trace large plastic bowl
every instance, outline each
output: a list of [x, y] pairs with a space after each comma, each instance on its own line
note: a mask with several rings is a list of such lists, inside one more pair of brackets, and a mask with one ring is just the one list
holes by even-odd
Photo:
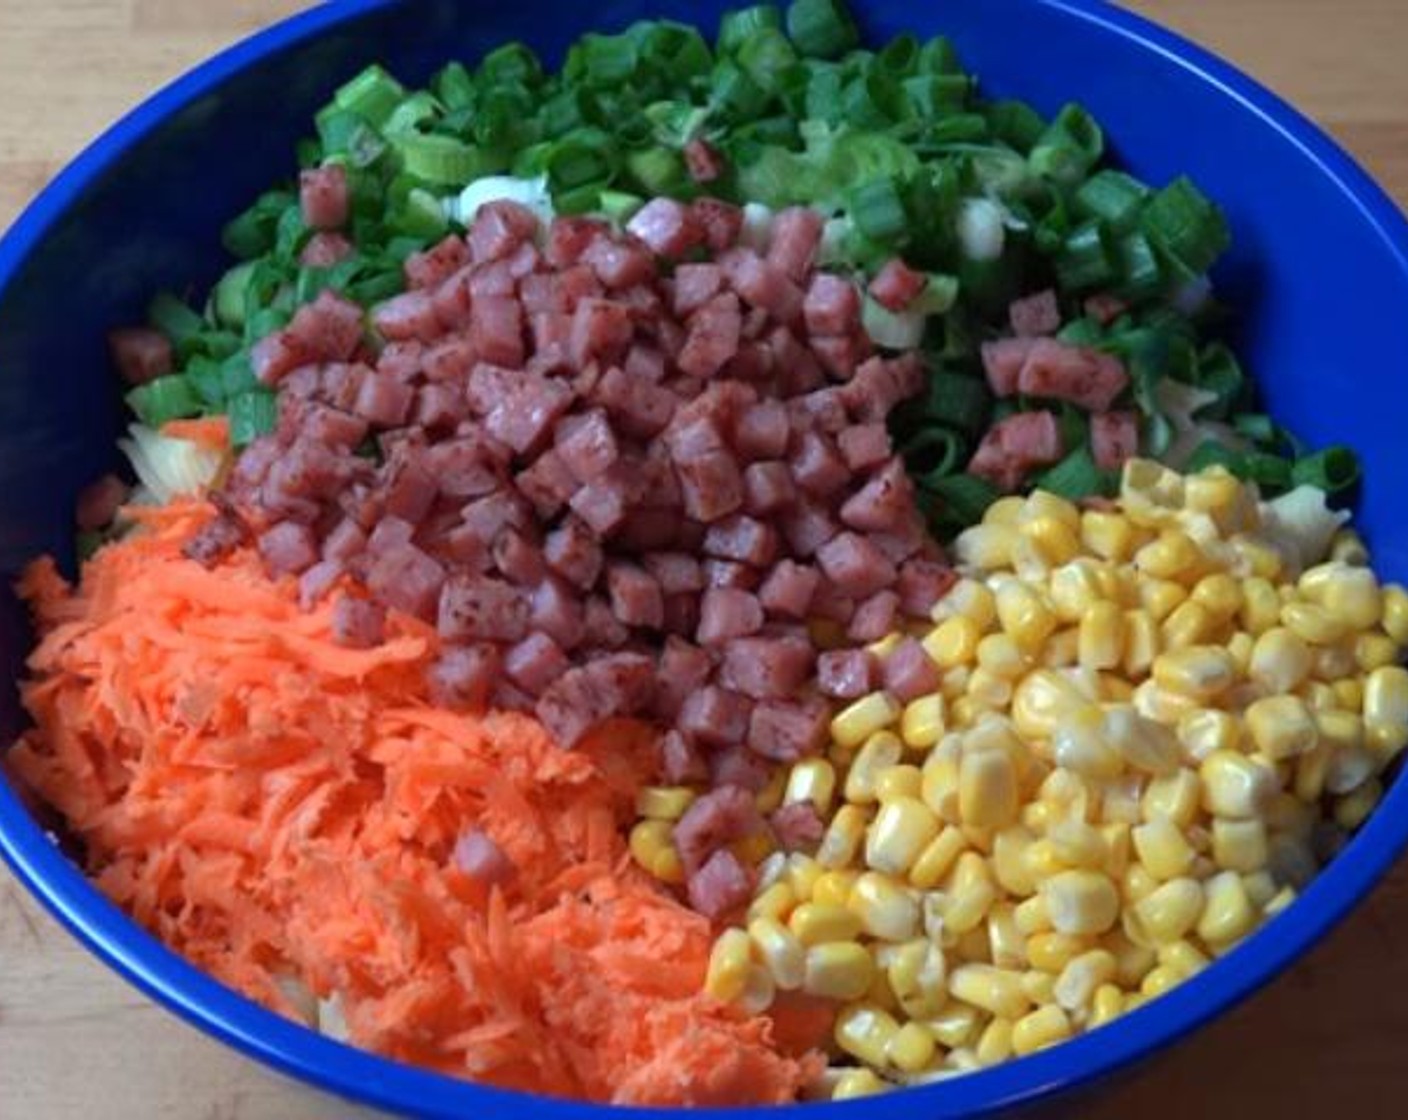
[[[336, 85], [375, 59], [415, 81], [452, 56], [473, 58], [494, 44], [521, 37], [553, 57], [576, 35], [653, 14], [714, 25], [723, 3], [623, 0], [594, 4], [533, 0], [348, 0], [320, 7], [237, 46], [163, 92], [110, 131], [47, 190], [0, 244], [0, 570], [10, 574], [38, 551], [69, 549], [72, 502], [81, 486], [110, 465], [120, 419], [104, 347], [105, 329], [135, 319], [154, 289], [209, 284], [222, 268], [216, 231], [262, 188], [291, 174], [293, 146]], [[950, 34], [990, 92], [1025, 97], [1047, 112], [1078, 98], [1106, 125], [1119, 156], [1133, 172], [1156, 183], [1187, 171], [1229, 210], [1237, 245], [1217, 280], [1240, 315], [1236, 342], [1259, 376], [1274, 415], [1313, 442], [1347, 441], [1362, 454], [1366, 475], [1360, 515], [1384, 578], [1408, 578], [1408, 452], [1401, 429], [1408, 418], [1408, 225], [1381, 191], [1318, 130], [1260, 87], [1202, 50], [1098, 0], [875, 0], [858, 5], [865, 29], [875, 39], [904, 31]], [[144, 990], [199, 1026], [255, 1058], [344, 1097], [418, 1115], [449, 1118], [500, 1112], [526, 1117], [601, 1116], [603, 1109], [499, 1093], [391, 1063], [339, 1045], [263, 1011], [181, 961], [101, 898], [0, 780], [0, 849], [31, 890], [98, 955]], [[1398, 780], [1362, 832], [1286, 913], [1186, 985], [1104, 1029], [1039, 1055], [938, 1085], [839, 1107], [856, 1116], [936, 1117], [978, 1114], [1068, 1092], [1160, 1049], [1248, 995], [1301, 955], [1373, 887], [1408, 841], [1408, 783]], [[26, 637], [13, 599], [3, 604], [6, 684], [19, 672]], [[4, 723], [18, 724], [13, 697], [5, 698]]]

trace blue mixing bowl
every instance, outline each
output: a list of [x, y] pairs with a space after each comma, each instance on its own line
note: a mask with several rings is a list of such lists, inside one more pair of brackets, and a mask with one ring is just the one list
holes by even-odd
[[[291, 175], [293, 146], [337, 84], [376, 59], [409, 80], [422, 80], [449, 57], [472, 57], [507, 39], [522, 38], [552, 56], [585, 30], [617, 28], [640, 16], [668, 16], [713, 27], [723, 5], [715, 0], [602, 0], [594, 5], [547, 0], [344, 0], [322, 5], [227, 52], [169, 88], [112, 129], [45, 191], [0, 245], [0, 572], [11, 574], [38, 552], [71, 550], [71, 510], [80, 487], [112, 465], [121, 416], [105, 352], [105, 330], [136, 319], [153, 290], [199, 288], [222, 271], [216, 231], [268, 184]], [[1097, 0], [864, 0], [856, 3], [869, 36], [948, 33], [991, 93], [1024, 97], [1048, 112], [1078, 98], [1105, 124], [1123, 163], [1145, 180], [1163, 181], [1186, 171], [1229, 211], [1237, 246], [1217, 276], [1223, 296], [1239, 311], [1235, 342], [1259, 377], [1274, 416], [1314, 443], [1347, 442], [1360, 451], [1366, 475], [1359, 517], [1384, 578], [1408, 579], [1408, 452], [1401, 427], [1408, 416], [1408, 226], [1390, 201], [1335, 144], [1267, 91], [1189, 43]], [[0, 849], [27, 886], [98, 955], [148, 993], [205, 1030], [271, 1066], [347, 1098], [417, 1115], [448, 1118], [502, 1111], [523, 1117], [603, 1116], [606, 1109], [515, 1096], [425, 1073], [349, 1049], [266, 1012], [187, 965], [107, 903], [52, 841], [13, 790], [0, 779]], [[833, 1107], [858, 1117], [976, 1115], [1069, 1092], [1158, 1050], [1248, 995], [1301, 955], [1373, 887], [1408, 841], [1408, 782], [1399, 779], [1361, 833], [1285, 914], [1188, 983], [1107, 1028], [1038, 1055], [939, 1085]], [[10, 597], [0, 603], [1, 733], [19, 725], [13, 688], [26, 642], [21, 612]]]

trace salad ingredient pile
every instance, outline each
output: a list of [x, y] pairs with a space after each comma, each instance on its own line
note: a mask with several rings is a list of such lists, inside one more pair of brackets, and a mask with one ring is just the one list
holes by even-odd
[[833, 1043], [857, 1068], [836, 1076], [839, 1096], [854, 1096], [1022, 1056], [1107, 1023], [1198, 972], [1284, 909], [1370, 813], [1383, 793], [1380, 778], [1408, 744], [1408, 598], [1401, 587], [1380, 587], [1353, 535], [1334, 537], [1341, 521], [1314, 490], [1297, 490], [1267, 504], [1220, 467], [1185, 477], [1147, 460], [1128, 463], [1118, 508], [1082, 510], [1046, 491], [999, 502], [954, 545], [967, 575], [937, 607], [927, 633], [893, 633], [870, 650], [882, 665], [922, 649], [929, 683], [868, 693], [835, 716], [828, 755], [795, 764], [783, 784], [782, 804], [809, 804], [829, 821], [814, 853], [777, 854], [766, 859], [745, 923], [716, 942], [708, 989], [721, 998], [767, 1007], [758, 993], [801, 991], [842, 1001]]

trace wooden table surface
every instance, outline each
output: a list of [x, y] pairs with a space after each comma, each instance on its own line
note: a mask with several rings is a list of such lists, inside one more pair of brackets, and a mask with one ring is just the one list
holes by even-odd
[[[1197, 1116], [1205, 1118], [1293, 1117], [1335, 1113], [1365, 1119], [1402, 1115], [1408, 1092], [1408, 866], [1401, 866], [1370, 900], [1311, 956], [1271, 988], [1080, 1112], [1086, 1120]], [[31, 1120], [324, 1120], [351, 1115], [348, 1109], [276, 1079], [174, 1019], [95, 963], [0, 868], [0, 1116]], [[220, 47], [303, 6], [299, 0], [0, 0], [0, 229], [91, 138], [139, 99]], [[1406, 204], [1408, 195], [1408, 0], [1139, 0], [1131, 5], [1233, 59], [1327, 126]]]

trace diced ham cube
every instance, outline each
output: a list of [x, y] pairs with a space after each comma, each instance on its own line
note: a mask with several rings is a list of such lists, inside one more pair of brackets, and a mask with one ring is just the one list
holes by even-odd
[[683, 151], [688, 172], [695, 183], [702, 184], [712, 183], [722, 177], [727, 170], [727, 163], [723, 154], [707, 140], [697, 136], [686, 144]]
[[442, 637], [449, 641], [482, 641], [517, 642], [527, 633], [529, 604], [522, 590], [504, 581], [469, 575], [455, 575], [445, 581], [439, 603], [438, 628]]
[[708, 759], [709, 778], [713, 787], [735, 786], [753, 793], [760, 792], [768, 782], [773, 770], [764, 759], [747, 748], [746, 744], [741, 743], [712, 753]]
[[582, 255], [582, 261], [591, 267], [597, 278], [606, 288], [615, 293], [622, 293], [653, 282], [657, 276], [654, 261], [646, 250], [636, 245], [623, 243], [614, 239], [602, 238], [590, 245]]
[[533, 591], [530, 598], [529, 623], [532, 628], [548, 635], [564, 650], [574, 650], [583, 640], [585, 623], [584, 612], [579, 596], [562, 581], [549, 575]]
[[815, 663], [815, 649], [807, 639], [786, 637], [778, 638], [751, 637], [735, 640], [724, 647], [724, 657], [720, 672], [720, 683], [726, 687], [757, 700], [790, 698], [796, 695], [810, 677]]
[[417, 340], [428, 343], [433, 342], [441, 337], [445, 329], [437, 312], [435, 298], [423, 291], [412, 291], [392, 298], [373, 309], [371, 317], [372, 324], [379, 334], [389, 341]]
[[610, 229], [606, 223], [598, 219], [571, 216], [556, 218], [551, 225], [548, 238], [547, 257], [549, 266], [555, 269], [564, 269], [577, 264], [588, 247], [603, 236], [609, 235]]
[[550, 568], [574, 586], [585, 590], [593, 586], [601, 573], [603, 558], [599, 541], [586, 525], [576, 517], [569, 517], [561, 526], [548, 534], [544, 547], [544, 556]]
[[506, 396], [490, 410], [484, 425], [488, 433], [520, 455], [532, 455], [544, 445], [555, 425], [573, 404], [573, 391], [559, 380], [538, 375], [524, 373]]
[[312, 235], [299, 254], [299, 264], [306, 268], [331, 268], [351, 256], [355, 251], [355, 247], [351, 241], [340, 233], [320, 231]]
[[410, 386], [379, 373], [362, 379], [353, 410], [372, 424], [384, 428], [398, 428], [406, 422], [415, 399], [415, 390]]
[[665, 634], [692, 639], [697, 632], [700, 614], [700, 594], [691, 592], [667, 595], [664, 600], [664, 618], [662, 629]]
[[878, 665], [873, 654], [864, 649], [826, 651], [819, 655], [817, 669], [817, 683], [821, 693], [838, 700], [850, 700], [857, 699], [875, 690], [879, 677]]
[[620, 459], [621, 451], [612, 427], [604, 412], [595, 410], [585, 414], [567, 417], [557, 424], [554, 447], [558, 456], [580, 484], [585, 484], [597, 478]]
[[764, 581], [758, 593], [761, 604], [770, 615], [802, 621], [807, 618], [821, 579], [820, 574], [815, 568], [800, 565], [791, 560], [783, 560], [772, 571]]
[[576, 478], [555, 451], [549, 450], [537, 458], [531, 466], [517, 476], [516, 481], [518, 487], [534, 506], [540, 518], [552, 518], [563, 508], [578, 488]]
[[870, 540], [853, 532], [846, 531], [826, 543], [817, 552], [818, 563], [825, 577], [845, 594], [857, 598], [864, 598], [890, 586], [896, 580], [896, 569]]
[[1009, 306], [1009, 317], [1013, 332], [1017, 337], [1032, 338], [1053, 335], [1061, 328], [1061, 315], [1056, 293], [1051, 288], [1015, 301]]
[[726, 254], [720, 261], [730, 286], [749, 306], [763, 310], [782, 323], [789, 326], [799, 321], [803, 302], [803, 293], [783, 266], [750, 250], [739, 249]]
[[516, 294], [517, 284], [508, 260], [501, 260], [490, 264], [477, 266], [470, 272], [469, 291], [472, 306], [475, 302], [492, 297], [511, 298]]
[[650, 439], [657, 435], [669, 424], [679, 403], [678, 398], [668, 390], [613, 366], [602, 377], [596, 388], [595, 399], [608, 409], [625, 434], [635, 439]]
[[1039, 339], [1034, 344], [1019, 374], [1018, 391], [1025, 395], [1067, 401], [1093, 412], [1106, 412], [1130, 381], [1122, 362], [1116, 357], [1091, 348], [1068, 345], [1053, 339]]
[[848, 335], [857, 329], [860, 323], [861, 300], [855, 285], [845, 278], [827, 273], [817, 273], [812, 278], [803, 303], [803, 314], [808, 332], [813, 335], [824, 336]]
[[699, 522], [709, 523], [730, 515], [742, 507], [744, 499], [742, 475], [736, 461], [729, 452], [715, 450], [676, 464], [685, 511], [688, 516]]
[[346, 169], [338, 164], [330, 164], [323, 167], [305, 170], [300, 175], [300, 204], [304, 222], [310, 229], [330, 231], [340, 229], [347, 224], [350, 214], [351, 198]]
[[922, 273], [910, 268], [899, 258], [892, 258], [882, 268], [869, 285], [869, 295], [883, 307], [895, 313], [904, 312], [927, 287], [927, 277]]
[[743, 224], [743, 216], [740, 207], [712, 198], [701, 198], [693, 201], [691, 207], [697, 220], [704, 229], [707, 245], [711, 252], [718, 255], [734, 247], [739, 239]]
[[840, 528], [823, 506], [804, 501], [785, 512], [780, 518], [780, 528], [794, 555], [804, 559], [815, 555], [818, 550], [837, 535]]
[[503, 530], [493, 542], [491, 550], [495, 565], [501, 574], [519, 586], [535, 586], [547, 575], [543, 552], [523, 530], [509, 527]]
[[310, 527], [292, 522], [283, 522], [266, 531], [259, 539], [258, 548], [266, 569], [272, 578], [277, 578], [284, 575], [301, 573], [318, 561], [319, 556], [317, 542]]
[[678, 367], [689, 376], [705, 379], [713, 377], [738, 352], [742, 327], [742, 313], [736, 296], [727, 292], [713, 298], [691, 317], [685, 344], [677, 359]]
[[758, 599], [747, 591], [730, 588], [711, 588], [704, 593], [701, 603], [701, 618], [697, 635], [698, 642], [704, 646], [723, 645], [732, 640], [752, 635], [761, 629], [764, 620], [762, 607]]
[[446, 648], [429, 673], [432, 701], [442, 707], [477, 709], [485, 707], [498, 680], [501, 668], [501, 656], [497, 648], [491, 645], [483, 644], [472, 646], [451, 646]]
[[626, 228], [628, 232], [641, 240], [658, 256], [677, 260], [704, 242], [705, 232], [689, 206], [672, 199], [660, 197], [647, 202], [629, 221]]
[[439, 491], [438, 481], [427, 471], [421, 459], [403, 457], [389, 461], [383, 472], [383, 485], [386, 512], [391, 516], [413, 525], [421, 523], [429, 513]]
[[780, 546], [779, 534], [772, 526], [750, 517], [736, 515], [711, 524], [706, 533], [704, 543], [705, 555], [746, 564], [759, 568], [767, 567], [776, 559]]
[[887, 359], [879, 357], [869, 359], [857, 369], [854, 377], [845, 387], [846, 404], [857, 418], [863, 422], [883, 422], [894, 407], [918, 393], [925, 384], [924, 366], [918, 355], [910, 353]]
[[901, 608], [907, 616], [918, 619], [929, 619], [933, 606], [941, 600], [958, 580], [957, 573], [946, 564], [926, 559], [913, 559], [900, 566], [896, 589], [901, 599]]
[[269, 335], [257, 342], [251, 349], [250, 356], [251, 368], [256, 379], [265, 386], [276, 386], [288, 375], [306, 364], [311, 356], [286, 332], [280, 331]]
[[711, 558], [705, 560], [702, 565], [706, 588], [717, 588], [736, 589], [751, 592], [757, 590], [761, 580], [761, 574], [749, 565], [729, 560]]
[[857, 604], [848, 625], [847, 636], [850, 641], [858, 643], [868, 643], [880, 640], [895, 631], [899, 614], [899, 596], [892, 590], [886, 589], [875, 593]]
[[525, 354], [523, 333], [524, 327], [521, 305], [514, 298], [489, 296], [474, 300], [471, 310], [471, 339], [476, 351], [484, 361], [515, 370], [523, 365]]
[[644, 555], [643, 562], [645, 568], [660, 586], [662, 592], [665, 596], [702, 591], [706, 586], [700, 562], [693, 556], [683, 552], [654, 552]]
[[691, 909], [712, 921], [719, 922], [745, 905], [751, 897], [753, 889], [753, 875], [731, 850], [718, 850], [704, 866], [688, 878], [686, 889]]
[[[173, 349], [169, 340], [159, 331], [147, 328], [126, 328], [113, 331], [109, 336], [109, 348], [120, 375], [129, 385], [141, 385], [172, 372], [174, 366]], [[273, 375], [273, 381], [295, 367], [290, 366]], [[273, 382], [260, 377], [267, 385]]]
[[430, 432], [443, 435], [453, 430], [465, 417], [467, 409], [463, 393], [458, 387], [448, 384], [429, 384], [416, 392], [412, 418], [414, 424]]
[[781, 850], [788, 852], [814, 852], [825, 833], [826, 826], [812, 801], [805, 801], [786, 805], [773, 812], [769, 818], [769, 824]]
[[883, 666], [883, 679], [886, 690], [902, 703], [907, 703], [922, 696], [937, 692], [942, 682], [942, 674], [921, 643], [913, 638], [906, 638], [885, 658]]
[[833, 381], [846, 382], [853, 378], [862, 359], [862, 348], [857, 335], [813, 337], [810, 341], [810, 348], [820, 366]]
[[834, 494], [852, 480], [851, 472], [831, 439], [822, 432], [810, 431], [803, 435], [791, 460], [791, 469], [799, 487], [813, 496], [826, 497]]
[[[654, 711], [656, 716], [669, 723], [675, 723], [686, 701], [700, 692], [707, 683], [713, 669], [713, 659], [708, 653], [676, 637], [669, 637], [666, 641], [660, 657]], [[740, 734], [734, 741], [742, 741]]]
[[473, 260], [480, 264], [509, 256], [537, 232], [538, 222], [532, 211], [517, 203], [506, 200], [496, 200], [479, 207], [469, 231], [468, 241]]
[[676, 316], [687, 318], [721, 292], [724, 280], [722, 271], [717, 264], [711, 263], [684, 263], [676, 268], [673, 277], [673, 306]]
[[755, 753], [774, 762], [793, 763], [804, 757], [819, 753], [825, 745], [829, 730], [830, 716], [828, 705], [816, 698], [800, 701], [773, 700], [761, 702], [754, 707], [749, 727], [748, 746]]
[[892, 531], [902, 524], [914, 509], [914, 488], [900, 459], [894, 458], [843, 505], [840, 512], [841, 520], [850, 528], [867, 533]]
[[740, 456], [749, 461], [781, 459], [787, 451], [791, 430], [786, 406], [781, 401], [763, 400], [741, 411], [734, 428], [734, 446]]
[[722, 784], [715, 789], [696, 799], [678, 821], [673, 831], [675, 845], [686, 874], [692, 875], [716, 852], [734, 842], [761, 831], [762, 821], [754, 798], [747, 789], [737, 785]]
[[569, 345], [570, 360], [578, 370], [583, 369], [594, 359], [608, 365], [618, 363], [624, 355], [632, 340], [633, 330], [629, 310], [621, 304], [598, 299], [584, 299], [578, 304], [574, 314]]
[[808, 207], [789, 207], [779, 212], [773, 219], [767, 257], [769, 262], [779, 268], [794, 281], [802, 282], [811, 274], [820, 246], [825, 220], [819, 212]]
[[342, 594], [333, 606], [332, 629], [334, 639], [338, 644], [351, 648], [367, 649], [376, 647], [384, 641], [386, 612], [380, 604]]
[[213, 568], [247, 540], [248, 532], [247, 526], [233, 515], [222, 514], [204, 525], [183, 547], [182, 556], [207, 568]]
[[990, 481], [1004, 491], [1015, 491], [1033, 468], [1058, 462], [1063, 453], [1060, 431], [1055, 415], [1045, 410], [1015, 414], [1001, 421], [987, 432], [968, 466], [969, 472]]
[[577, 490], [568, 503], [573, 512], [600, 537], [605, 538], [618, 531], [625, 523], [635, 499], [635, 485], [638, 480], [631, 479], [627, 473], [614, 468]]
[[408, 289], [435, 289], [470, 263], [470, 250], [464, 239], [452, 233], [429, 249], [413, 254], [405, 260], [404, 271]]
[[1102, 326], [1108, 326], [1113, 323], [1129, 310], [1127, 302], [1109, 293], [1096, 293], [1085, 300], [1083, 306], [1084, 313]]
[[715, 686], [707, 686], [692, 692], [683, 699], [677, 722], [680, 731], [691, 741], [709, 748], [720, 748], [743, 742], [746, 737], [752, 706], [747, 698], [735, 692]]
[[504, 656], [504, 672], [517, 686], [530, 695], [539, 696], [555, 680], [570, 669], [570, 664], [564, 652], [549, 635], [535, 631], [508, 649]]
[[[709, 776], [709, 767], [701, 751], [695, 747], [677, 730], [669, 730], [661, 740], [661, 768], [664, 781], [673, 785], [705, 782]], [[670, 720], [674, 716], [662, 716]]]
[[659, 583], [642, 568], [626, 561], [612, 561], [607, 565], [606, 578], [607, 588], [613, 611], [625, 626], [659, 629], [663, 623], [663, 599]]
[[1119, 470], [1125, 462], [1139, 454], [1139, 424], [1137, 415], [1132, 410], [1097, 414], [1091, 417], [1090, 424], [1091, 450], [1097, 466], [1107, 470]]
[[758, 462], [748, 465], [743, 474], [745, 506], [749, 513], [759, 517], [771, 516], [791, 507], [797, 499], [797, 492], [792, 472], [784, 462]]
[[389, 607], [428, 621], [434, 617], [445, 580], [445, 570], [439, 562], [412, 544], [385, 551], [373, 560], [367, 574], [366, 585], [375, 597]]

